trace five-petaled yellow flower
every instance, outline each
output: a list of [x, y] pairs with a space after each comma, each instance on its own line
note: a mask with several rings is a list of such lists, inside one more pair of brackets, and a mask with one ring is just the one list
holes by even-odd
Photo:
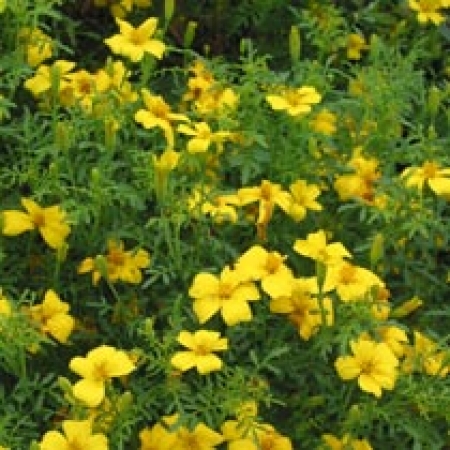
[[328, 244], [326, 234], [324, 230], [320, 230], [316, 232], [308, 234], [306, 239], [300, 239], [296, 240], [293, 247], [296, 252], [304, 256], [320, 262], [327, 266], [328, 266], [343, 262], [343, 258], [350, 258], [351, 255], [342, 243], [337, 242]]
[[236, 325], [237, 323], [250, 321], [252, 317], [252, 312], [248, 302], [251, 301], [259, 300], [260, 296], [258, 289], [253, 282], [243, 279], [240, 272], [231, 270], [227, 265], [218, 276], [208, 273], [200, 273], [196, 275], [189, 290], [189, 294], [194, 300], [193, 309], [199, 320], [202, 324], [209, 320], [213, 315], [220, 311], [225, 323], [230, 326]]
[[152, 38], [157, 28], [157, 18], [150, 18], [143, 22], [139, 27], [135, 28], [129, 23], [116, 17], [117, 24], [119, 27], [120, 33], [104, 40], [105, 43], [111, 48], [112, 52], [129, 58], [133, 62], [137, 62], [141, 61], [145, 53], [149, 53], [159, 59], [161, 59], [165, 50], [165, 45], [162, 41]]
[[220, 370], [222, 366], [222, 360], [212, 352], [223, 351], [228, 349], [228, 338], [221, 338], [219, 332], [204, 330], [199, 330], [193, 333], [186, 331], [181, 331], [178, 336], [177, 340], [180, 344], [189, 349], [184, 351], [177, 352], [171, 359], [171, 364], [176, 368], [183, 372], [195, 367], [200, 374], [204, 375], [214, 371]]
[[43, 302], [37, 305], [31, 306], [29, 310], [31, 317], [39, 326], [43, 333], [47, 333], [59, 342], [62, 343], [66, 343], [75, 326], [75, 319], [68, 313], [70, 308], [69, 304], [61, 300], [54, 290], [50, 289], [46, 291]]
[[443, 5], [440, 0], [409, 0], [408, 4], [411, 9], [417, 12], [417, 19], [419, 23], [424, 24], [430, 21], [435, 25], [441, 24], [445, 19], [444, 15], [440, 11]]
[[302, 116], [310, 112], [313, 104], [318, 104], [321, 100], [321, 96], [314, 87], [308, 86], [304, 86], [296, 89], [287, 89], [279, 95], [269, 95], [265, 97], [273, 110], [284, 110], [291, 116]]
[[406, 185], [409, 187], [416, 187], [422, 191], [425, 184], [428, 185], [431, 190], [438, 195], [446, 197], [450, 197], [450, 168], [441, 168], [438, 163], [430, 161], [426, 161], [421, 167], [408, 167], [402, 172], [401, 177], [406, 179]]
[[85, 357], [75, 357], [71, 359], [69, 366], [72, 371], [84, 378], [75, 383], [72, 390], [73, 395], [90, 407], [96, 407], [102, 402], [105, 397], [105, 385], [111, 378], [124, 376], [129, 374], [137, 368], [126, 352], [110, 346], [103, 345], [89, 351]]
[[70, 232], [70, 227], [67, 221], [66, 213], [57, 205], [46, 207], [39, 206], [35, 201], [22, 197], [21, 202], [26, 212], [11, 210], [3, 211], [3, 234], [9, 236], [15, 236], [34, 229], [38, 230], [44, 240], [51, 248], [56, 249], [61, 248]]
[[377, 397], [381, 397], [382, 393], [382, 389], [393, 390], [397, 376], [397, 368], [399, 361], [386, 343], [380, 343], [362, 338], [357, 341], [353, 341], [349, 344], [354, 356], [341, 356], [335, 362], [335, 367], [340, 377], [344, 380], [349, 380], [357, 378], [359, 386], [363, 391], [371, 393]]
[[83, 420], [79, 421], [75, 420], [65, 420], [62, 424], [63, 433], [56, 431], [48, 431], [43, 437], [39, 445], [40, 450], [108, 450], [108, 441], [106, 435], [99, 433], [92, 433], [92, 420]]

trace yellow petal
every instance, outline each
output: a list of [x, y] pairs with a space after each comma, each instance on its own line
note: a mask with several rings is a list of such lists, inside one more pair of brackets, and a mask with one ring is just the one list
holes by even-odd
[[21, 211], [7, 210], [2, 213], [3, 219], [3, 234], [9, 236], [15, 236], [27, 231], [31, 230], [35, 227], [29, 215]]

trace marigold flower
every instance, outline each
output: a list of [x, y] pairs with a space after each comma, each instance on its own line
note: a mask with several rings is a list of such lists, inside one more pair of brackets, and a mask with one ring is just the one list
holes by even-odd
[[327, 292], [335, 288], [341, 300], [344, 302], [359, 300], [363, 298], [369, 290], [375, 286], [379, 288], [384, 288], [385, 286], [384, 282], [375, 274], [369, 270], [352, 264], [347, 261], [342, 261], [328, 268], [325, 279], [324, 288]]
[[411, 9], [417, 12], [417, 19], [421, 24], [425, 24], [430, 21], [435, 25], [441, 24], [445, 19], [444, 15], [440, 14], [440, 10], [443, 6], [440, 0], [409, 0], [408, 4]]
[[314, 233], [309, 233], [306, 239], [297, 239], [295, 242], [293, 247], [296, 252], [304, 256], [320, 262], [327, 266], [330, 266], [342, 262], [343, 258], [351, 258], [351, 255], [345, 247], [339, 242], [327, 244], [327, 238], [324, 230], [320, 230]]
[[239, 257], [236, 263], [236, 269], [244, 279], [248, 279], [256, 281], [260, 281], [262, 290], [273, 298], [291, 294], [291, 286], [293, 279], [293, 274], [291, 269], [283, 262], [288, 258], [275, 251], [269, 251], [258, 245], [254, 245]]
[[271, 313], [287, 314], [289, 319], [297, 328], [299, 335], [305, 340], [309, 340], [313, 334], [317, 332], [321, 324], [332, 325], [333, 321], [333, 307], [331, 299], [327, 297], [322, 299], [322, 304], [320, 304], [318, 299], [311, 294], [316, 291], [318, 281], [314, 278], [297, 278], [292, 281], [291, 294], [288, 296], [282, 296], [271, 300], [269, 305]]
[[347, 41], [347, 58], [350, 60], [357, 60], [361, 59], [361, 51], [369, 48], [364, 37], [355, 33], [353, 33], [348, 36]]
[[311, 126], [314, 131], [330, 136], [336, 132], [336, 115], [325, 108], [316, 114], [314, 118], [310, 123]]
[[63, 433], [55, 431], [46, 432], [39, 444], [39, 448], [42, 450], [73, 450], [77, 449], [90, 450], [108, 450], [108, 441], [106, 435], [99, 433], [92, 434], [92, 422], [89, 420], [78, 421], [74, 420], [65, 420], [62, 424]]
[[405, 373], [410, 373], [414, 371], [422, 371], [431, 376], [446, 377], [450, 370], [450, 366], [448, 363], [450, 353], [446, 350], [441, 350], [437, 343], [419, 331], [415, 330], [414, 333], [414, 345], [405, 346], [405, 358], [403, 362], [402, 369]]
[[188, 117], [182, 114], [174, 113], [171, 111], [171, 107], [166, 103], [162, 96], [153, 95], [148, 89], [143, 89], [141, 92], [146, 109], [139, 109], [135, 114], [134, 118], [136, 122], [142, 124], [147, 130], [156, 127], [163, 129], [169, 150], [174, 148], [174, 134], [172, 122], [177, 121], [189, 121]]
[[319, 103], [321, 100], [321, 96], [314, 87], [308, 86], [304, 86], [297, 89], [287, 89], [280, 95], [269, 95], [265, 97], [273, 110], [284, 110], [291, 116], [301, 116], [310, 112], [312, 108], [311, 105]]
[[232, 133], [225, 131], [212, 132], [212, 130], [206, 122], [200, 122], [193, 124], [193, 128], [185, 124], [180, 124], [177, 129], [178, 132], [192, 137], [187, 144], [187, 149], [189, 153], [202, 153], [206, 152], [212, 143], [215, 143], [220, 151], [224, 140], [232, 136]]
[[75, 383], [72, 389], [73, 396], [85, 403], [90, 407], [97, 407], [103, 400], [105, 396], [105, 385], [111, 378], [124, 376], [129, 374], [136, 369], [135, 365], [127, 354], [123, 351], [110, 346], [103, 345], [89, 351], [85, 357], [75, 357], [71, 359], [69, 367], [72, 371], [84, 378]]
[[325, 443], [330, 450], [372, 450], [370, 443], [365, 439], [356, 439], [352, 437], [348, 434], [345, 434], [342, 439], [340, 439], [330, 434], [325, 434], [321, 436]]
[[140, 450], [174, 450], [176, 442], [177, 439], [175, 433], [170, 433], [161, 423], [157, 423], [150, 428], [148, 427], [144, 429], [139, 433], [140, 445]]
[[20, 29], [18, 33], [18, 39], [21, 45], [23, 45], [28, 65], [32, 67], [36, 67], [44, 61], [52, 56], [52, 51], [53, 43], [51, 37], [38, 28], [30, 28], [26, 27]]
[[[176, 439], [174, 446], [170, 448], [173, 450], [188, 450], [192, 449], [201, 450], [213, 450], [224, 441], [223, 436], [208, 427], [204, 423], [199, 423], [191, 430], [190, 430], [184, 426], [177, 427], [173, 434], [175, 435]], [[165, 421], [169, 426], [174, 425], [175, 422], [172, 417]]]
[[12, 309], [11, 304], [9, 300], [4, 294], [1, 288], [0, 289], [0, 316], [10, 316], [12, 312]]
[[161, 59], [165, 50], [165, 44], [160, 40], [152, 38], [156, 31], [158, 18], [150, 18], [143, 22], [139, 27], [135, 28], [129, 23], [116, 17], [116, 22], [121, 32], [103, 41], [111, 48], [112, 52], [129, 58], [133, 62], [137, 62], [141, 61], [145, 53], [149, 53], [159, 59]]
[[27, 212], [12, 210], [3, 211], [3, 234], [9, 236], [15, 236], [34, 229], [37, 229], [44, 240], [52, 249], [56, 249], [61, 248], [70, 232], [70, 227], [67, 222], [66, 213], [57, 205], [46, 207], [39, 206], [35, 201], [23, 197], [21, 200], [22, 205]]
[[381, 397], [383, 389], [393, 390], [395, 384], [399, 362], [392, 351], [386, 343], [379, 343], [361, 338], [357, 341], [351, 341], [350, 346], [354, 356], [341, 356], [335, 362], [335, 367], [340, 377], [344, 380], [349, 380], [357, 378], [359, 386], [363, 391], [371, 393], [377, 397]]
[[75, 326], [75, 319], [69, 314], [68, 314], [70, 307], [68, 303], [62, 301], [56, 293], [51, 289], [46, 291], [42, 304], [29, 307], [30, 317], [39, 324], [39, 326], [43, 333], [47, 333], [61, 343], [66, 343]]
[[218, 276], [207, 273], [201, 273], [196, 275], [189, 290], [189, 294], [194, 300], [193, 308], [195, 313], [201, 324], [205, 323], [215, 314], [220, 311], [225, 323], [230, 327], [238, 323], [252, 320], [252, 312], [248, 302], [259, 300], [260, 296], [258, 289], [251, 281], [244, 280], [240, 272], [231, 270], [227, 265]]
[[60, 95], [69, 84], [66, 78], [67, 74], [75, 67], [75, 63], [64, 60], [57, 60], [50, 66], [42, 64], [38, 67], [34, 76], [26, 80], [24, 84], [25, 88], [31, 92], [36, 98], [50, 90], [55, 83], [59, 84], [55, 88], [59, 89]]
[[108, 252], [106, 256], [89, 257], [83, 260], [78, 268], [78, 273], [82, 274], [92, 272], [92, 282], [95, 286], [102, 277], [106, 277], [108, 281], [113, 282], [121, 281], [132, 284], [139, 284], [142, 280], [142, 275], [141, 270], [149, 266], [150, 262], [150, 257], [147, 251], [140, 249], [136, 251], [125, 251], [123, 241], [108, 240]]
[[204, 375], [214, 371], [220, 370], [222, 366], [222, 362], [220, 358], [216, 356], [213, 352], [228, 350], [228, 338], [221, 338], [219, 332], [204, 330], [199, 330], [193, 333], [185, 331], [181, 331], [178, 336], [177, 341], [190, 350], [177, 352], [171, 359], [171, 363], [174, 367], [183, 372], [195, 367], [200, 374]]
[[320, 194], [320, 190], [318, 186], [314, 184], [309, 184], [309, 186], [305, 180], [298, 180], [290, 185], [290, 200], [288, 204], [284, 201], [280, 202], [280, 206], [294, 221], [299, 222], [305, 218], [308, 209], [316, 211], [322, 210], [322, 206], [315, 200]]
[[446, 197], [450, 197], [450, 168], [440, 168], [439, 164], [431, 161], [427, 161], [420, 167], [411, 167], [407, 168], [402, 172], [401, 177], [406, 179], [406, 186], [411, 187], [416, 187], [422, 191], [425, 184], [428, 185], [431, 190], [438, 195]]

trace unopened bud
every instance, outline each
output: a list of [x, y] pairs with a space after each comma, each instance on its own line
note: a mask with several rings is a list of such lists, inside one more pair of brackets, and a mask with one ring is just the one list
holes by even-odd
[[187, 49], [191, 47], [194, 40], [197, 26], [197, 22], [193, 21], [189, 21], [184, 35], [183, 42], [183, 47]]
[[172, 18], [175, 10], [175, 0], [165, 0], [164, 7], [164, 13], [165, 23], [168, 24]]
[[301, 37], [299, 28], [297, 26], [293, 25], [290, 30], [289, 39], [289, 50], [291, 61], [294, 64], [298, 63], [300, 59], [301, 49]]

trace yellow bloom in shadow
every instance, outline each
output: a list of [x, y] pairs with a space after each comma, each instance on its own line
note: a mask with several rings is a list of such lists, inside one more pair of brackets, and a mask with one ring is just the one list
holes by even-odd
[[75, 319], [68, 313], [70, 308], [69, 304], [62, 301], [56, 293], [51, 289], [46, 291], [42, 304], [31, 306], [29, 309], [30, 316], [39, 326], [43, 333], [48, 334], [61, 343], [66, 343], [75, 326]]
[[179, 333], [177, 341], [189, 350], [177, 352], [171, 359], [171, 364], [177, 369], [184, 372], [195, 367], [200, 374], [204, 375], [214, 371], [219, 371], [222, 367], [222, 360], [212, 352], [223, 351], [228, 350], [228, 342], [227, 338], [221, 338], [219, 332], [204, 330], [199, 330], [194, 333], [183, 331]]
[[340, 439], [330, 434], [325, 434], [321, 436], [323, 440], [326, 445], [326, 449], [333, 450], [372, 450], [370, 443], [365, 439], [357, 439], [353, 438], [348, 434], [346, 434]]
[[272, 109], [277, 111], [282, 110], [286, 111], [289, 116], [301, 116], [305, 115], [311, 111], [312, 107], [311, 105], [319, 103], [322, 97], [316, 90], [314, 87], [308, 86], [304, 86], [296, 89], [287, 89], [279, 95], [267, 95], [266, 99]]
[[67, 222], [66, 213], [57, 205], [46, 207], [39, 206], [35, 201], [22, 197], [21, 202], [26, 212], [11, 210], [3, 211], [3, 234], [9, 236], [15, 236], [34, 229], [37, 229], [44, 240], [52, 249], [56, 249], [61, 248], [70, 232], [70, 227]]

